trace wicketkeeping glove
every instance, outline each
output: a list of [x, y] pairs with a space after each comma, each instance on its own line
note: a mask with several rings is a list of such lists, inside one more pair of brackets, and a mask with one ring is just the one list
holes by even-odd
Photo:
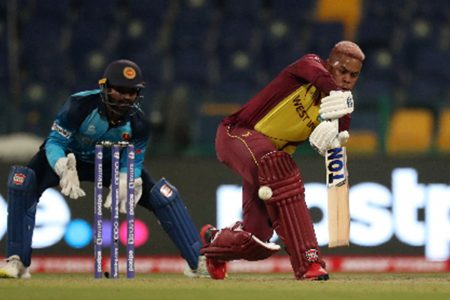
[[[127, 211], [127, 173], [120, 173], [119, 176], [119, 212], [125, 214]], [[135, 188], [135, 200], [134, 202], [135, 208], [142, 195], [142, 186], [143, 182], [141, 177], [135, 179], [134, 190]], [[112, 202], [112, 191], [110, 185], [109, 192], [105, 201], [104, 206], [106, 208], [111, 208]]]
[[320, 115], [323, 120], [329, 120], [338, 119], [345, 115], [353, 112], [354, 108], [354, 103], [351, 91], [331, 91], [329, 96], [322, 98], [320, 107], [319, 112]]
[[309, 138], [310, 144], [317, 152], [323, 156], [325, 156], [327, 150], [344, 146], [347, 142], [349, 138], [349, 133], [346, 131], [338, 132], [338, 120], [334, 121], [323, 121], [314, 129]]
[[77, 198], [85, 196], [85, 192], [80, 188], [80, 184], [76, 168], [76, 159], [74, 153], [70, 153], [65, 157], [63, 157], [57, 160], [56, 164], [54, 169], [56, 173], [60, 178], [60, 182], [61, 192], [63, 195], [68, 196], [72, 199], [77, 199]]

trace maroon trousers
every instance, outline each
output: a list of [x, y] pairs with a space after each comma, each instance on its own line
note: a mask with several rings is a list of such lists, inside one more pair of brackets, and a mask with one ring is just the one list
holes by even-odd
[[258, 194], [259, 185], [258, 174], [258, 163], [262, 156], [273, 151], [277, 151], [276, 147], [263, 135], [251, 129], [240, 127], [234, 127], [221, 123], [218, 128], [215, 141], [216, 149], [216, 153], [219, 160], [240, 175], [243, 181], [243, 229], [250, 232], [263, 241], [267, 241], [273, 235], [273, 229], [271, 225], [269, 216], [264, 202], [259, 199]]

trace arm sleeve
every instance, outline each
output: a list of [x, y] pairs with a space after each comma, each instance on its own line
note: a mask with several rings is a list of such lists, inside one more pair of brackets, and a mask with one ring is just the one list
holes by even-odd
[[80, 94], [74, 94], [68, 98], [63, 106], [58, 113], [52, 125], [50, 133], [46, 140], [45, 147], [47, 159], [50, 165], [53, 169], [58, 159], [65, 156], [69, 145], [85, 118], [92, 110], [96, 102], [94, 97], [87, 97]]
[[327, 94], [333, 90], [337, 90], [338, 88], [330, 72], [326, 69], [322, 59], [320, 59], [317, 55], [309, 54], [304, 56], [291, 65], [289, 72], [293, 75], [313, 84], [317, 88], [321, 91]]
[[74, 133], [76, 132], [74, 119], [72, 115], [74, 111], [74, 100], [71, 96], [66, 102], [59, 112], [52, 125], [50, 134], [47, 138], [45, 145], [46, 156], [50, 166], [54, 169], [57, 160], [62, 157], [66, 156], [66, 150], [69, 144], [73, 138]]
[[347, 132], [350, 128], [351, 120], [351, 116], [352, 115], [348, 114], [339, 119], [339, 132], [347, 130]]

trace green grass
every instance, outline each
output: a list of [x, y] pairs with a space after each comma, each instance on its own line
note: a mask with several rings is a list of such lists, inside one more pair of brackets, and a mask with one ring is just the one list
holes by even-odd
[[0, 279], [0, 299], [59, 299], [99, 299], [177, 299], [190, 300], [209, 299], [214, 300], [227, 299], [231, 300], [246, 299], [264, 299], [277, 300], [300, 299], [316, 300], [327, 299], [379, 299], [383, 300], [394, 299], [406, 299], [410, 300], [419, 299], [450, 299], [450, 274], [441, 273], [430, 274], [346, 274], [333, 274], [331, 281], [324, 282], [307, 282], [294, 280], [291, 274], [230, 274], [226, 280], [218, 281], [205, 278], [197, 279], [189, 279], [182, 275], [168, 274], [138, 274], [135, 279], [129, 280], [124, 278], [116, 279], [93, 279], [91, 274], [34, 274], [31, 280], [22, 280]]

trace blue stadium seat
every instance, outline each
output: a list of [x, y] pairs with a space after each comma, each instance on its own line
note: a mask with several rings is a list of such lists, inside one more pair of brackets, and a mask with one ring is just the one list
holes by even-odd
[[380, 102], [384, 98], [388, 98], [393, 96], [394, 87], [394, 83], [381, 77], [378, 78], [372, 77], [367, 78], [362, 75], [357, 84], [353, 92], [355, 99], [355, 108], [357, 112], [360, 109], [371, 109], [375, 110], [378, 109]]
[[51, 19], [60, 23], [65, 23], [69, 18], [68, 16], [70, 15], [72, 7], [72, 0], [60, 0], [56, 1], [50, 0], [40, 0], [38, 5], [35, 4], [33, 14], [37, 19]]
[[294, 0], [270, 0], [269, 5], [270, 10], [271, 14], [271, 18], [279, 18], [287, 20], [293, 23], [300, 22], [304, 22], [304, 20], [311, 20], [315, 10], [316, 6], [316, 0], [304, 0], [300, 1]]
[[372, 19], [363, 19], [360, 24], [357, 31], [357, 35], [356, 39], [360, 47], [368, 49], [382, 47], [388, 48], [390, 45], [392, 37], [394, 23], [385, 19]]
[[[172, 40], [173, 48], [178, 49], [188, 48], [193, 47], [201, 47], [205, 49], [211, 47], [210, 42], [210, 34], [214, 19], [208, 13], [205, 17], [203, 13], [195, 11], [188, 12], [183, 12], [176, 18], [174, 22], [172, 36]], [[202, 17], [198, 17], [201, 15]]]
[[326, 58], [333, 47], [339, 41], [343, 40], [344, 36], [344, 24], [340, 22], [315, 22], [311, 24], [311, 35], [312, 37], [310, 41], [309, 48], [310, 52], [316, 53], [321, 57]]
[[210, 60], [208, 54], [200, 49], [195, 49], [184, 49], [183, 51], [179, 51], [175, 52], [173, 56], [174, 68], [174, 80], [178, 82], [184, 82], [197, 87], [208, 85], [211, 77], [210, 74]]
[[[380, 132], [380, 118], [377, 110], [367, 109], [358, 109], [352, 116], [350, 130], [366, 131]], [[350, 131], [350, 136], [352, 132]]]
[[223, 8], [222, 8], [226, 18], [230, 17], [234, 17], [250, 19], [255, 20], [261, 18], [264, 8], [264, 4], [265, 4], [263, 0], [248, 0], [244, 1], [240, 0], [228, 0], [223, 2]]
[[270, 77], [275, 76], [283, 68], [297, 59], [302, 55], [306, 54], [309, 43], [308, 32], [310, 27], [308, 23], [305, 23], [301, 26], [297, 26], [284, 20], [275, 19], [270, 22], [265, 26], [262, 42], [260, 63], [262, 67], [266, 70]]
[[[76, 58], [79, 54], [89, 52], [93, 50], [100, 49], [106, 46], [106, 42], [109, 35], [113, 28], [110, 24], [103, 22], [99, 22], [96, 20], [83, 20], [78, 22], [71, 27], [72, 37], [70, 45], [70, 50], [72, 57]], [[109, 49], [112, 51], [113, 49]]]
[[237, 80], [230, 79], [223, 81], [221, 81], [215, 85], [211, 89], [211, 96], [209, 100], [210, 102], [219, 103], [234, 103], [242, 105], [252, 98], [257, 92], [255, 86], [246, 82], [241, 81]]
[[118, 19], [118, 14], [124, 9], [118, 6], [118, 0], [97, 0], [93, 1], [89, 0], [84, 0], [79, 2], [78, 13], [78, 20], [100, 20], [106, 23], [112, 23]]
[[424, 73], [422, 74], [414, 74], [411, 80], [404, 88], [405, 93], [407, 94], [406, 105], [410, 107], [418, 107], [429, 108], [437, 111], [444, 102], [448, 102], [448, 99], [446, 97], [446, 87], [448, 84], [448, 80], [444, 79], [444, 78], [431, 76]]
[[258, 30], [258, 23], [248, 19], [242, 18], [228, 18], [223, 20], [219, 26], [219, 38], [217, 46], [217, 50], [219, 53], [219, 57], [221, 54], [225, 54], [231, 50], [242, 49], [250, 49], [252, 46]]
[[161, 34], [162, 20], [158, 18], [144, 18], [137, 16], [138, 17], [133, 17], [125, 24], [119, 28], [119, 39], [117, 47], [117, 56], [124, 57], [128, 56], [130, 52], [132, 52], [144, 50], [148, 52], [153, 52], [160, 48], [160, 43], [159, 45]]
[[450, 81], [450, 74], [447, 69], [442, 67], [442, 63], [443, 64], [450, 62], [450, 52], [447, 50], [442, 50], [434, 48], [431, 45], [418, 51], [416, 58], [418, 58], [413, 62], [413, 66], [415, 73], [431, 77], [441, 78], [442, 80], [446, 79]]
[[143, 0], [128, 0], [129, 10], [128, 18], [136, 17], [145, 18], [164, 18], [168, 10], [171, 1], [161, 0], [141, 1]]

